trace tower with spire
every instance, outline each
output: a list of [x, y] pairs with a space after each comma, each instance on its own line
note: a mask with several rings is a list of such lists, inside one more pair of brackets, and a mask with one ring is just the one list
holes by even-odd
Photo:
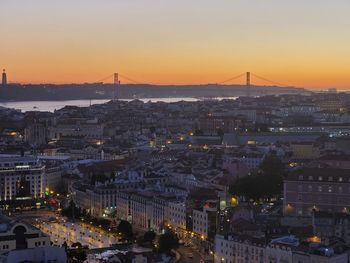
[[5, 69], [3, 69], [2, 78], [2, 86], [6, 86], [7, 84], [7, 77]]

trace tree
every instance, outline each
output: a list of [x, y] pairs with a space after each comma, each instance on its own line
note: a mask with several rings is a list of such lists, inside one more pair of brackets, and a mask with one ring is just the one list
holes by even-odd
[[220, 127], [217, 131], [217, 135], [221, 137], [225, 136], [224, 135], [224, 132]]
[[82, 212], [80, 208], [76, 206], [73, 200], [71, 200], [68, 207], [64, 208], [61, 213], [62, 213], [62, 215], [67, 217], [70, 218], [78, 218], [82, 216]]
[[133, 237], [133, 233], [132, 226], [129, 222], [125, 220], [121, 220], [117, 228], [117, 232], [120, 233], [125, 238], [129, 240], [130, 239]]
[[81, 248], [77, 248], [79, 249], [74, 249], [68, 250], [67, 257], [68, 255], [68, 262], [71, 263], [80, 263], [84, 262], [87, 258], [87, 256], [85, 250]]
[[198, 128], [196, 129], [195, 130], [194, 134], [195, 136], [199, 136], [203, 135], [203, 131]]
[[146, 232], [145, 233], [143, 239], [144, 242], [153, 243], [153, 242], [156, 237], [156, 235], [154, 231], [148, 231]]
[[263, 199], [269, 199], [274, 197], [278, 197], [281, 195], [283, 182], [284, 167], [282, 163], [276, 155], [272, 154], [265, 158], [260, 167], [259, 171], [251, 175], [236, 180], [230, 188], [230, 192], [235, 195], [242, 196], [248, 199], [252, 199], [256, 201]]
[[280, 159], [275, 155], [277, 154], [271, 154], [267, 156], [266, 157], [263, 161], [260, 166], [260, 168], [265, 175], [278, 176], [282, 176], [284, 172], [284, 166]]
[[150, 132], [151, 134], [152, 132], [152, 134], [156, 132], [156, 128], [153, 126], [152, 126], [149, 128]]
[[159, 252], [169, 254], [172, 249], [174, 249], [178, 248], [179, 244], [179, 241], [177, 237], [173, 232], [169, 231], [161, 235], [159, 239]]
[[115, 180], [116, 176], [116, 172], [114, 171], [113, 170], [110, 174], [110, 175], [109, 179], [114, 180]]

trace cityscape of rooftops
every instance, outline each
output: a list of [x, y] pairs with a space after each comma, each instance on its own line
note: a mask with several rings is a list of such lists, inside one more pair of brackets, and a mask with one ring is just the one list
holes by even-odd
[[350, 2], [345, 0], [226, 1], [194, 0], [104, 0], [49, 1], [41, 0], [2, 0], [0, 4], [0, 75], [0, 263], [350, 263], [350, 36], [348, 32], [350, 25]]

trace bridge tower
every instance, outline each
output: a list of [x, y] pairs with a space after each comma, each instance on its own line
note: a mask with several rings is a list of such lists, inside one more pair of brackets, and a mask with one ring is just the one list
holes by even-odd
[[113, 74], [114, 78], [114, 83], [113, 81], [115, 88], [114, 86], [113, 101], [119, 100], [118, 99], [118, 87], [120, 84], [119, 76], [118, 73], [115, 73]]
[[251, 76], [250, 72], [246, 72], [246, 96], [249, 97], [250, 97], [251, 93], [250, 95], [251, 91], [250, 90], [251, 88], [251, 83], [250, 79], [251, 80], [250, 76]]
[[7, 75], [5, 69], [3, 69], [2, 78], [2, 86], [6, 86], [7, 84]]

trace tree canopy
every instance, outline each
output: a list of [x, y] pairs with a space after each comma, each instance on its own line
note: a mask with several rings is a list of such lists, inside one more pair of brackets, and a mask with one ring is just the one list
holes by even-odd
[[179, 240], [177, 236], [174, 233], [170, 231], [168, 231], [160, 236], [159, 239], [159, 252], [169, 254], [172, 249], [174, 249], [178, 248], [179, 244]]
[[71, 200], [68, 207], [64, 208], [61, 213], [62, 215], [67, 217], [70, 218], [78, 218], [85, 215], [84, 214], [82, 210], [82, 209], [76, 206], [73, 200]]
[[152, 243], [156, 237], [156, 233], [153, 231], [149, 231], [145, 232], [145, 233], [143, 237], [143, 241], [146, 242]]
[[248, 199], [258, 200], [263, 199], [269, 199], [274, 197], [278, 197], [281, 195], [283, 182], [284, 166], [279, 158], [276, 155], [272, 154], [265, 158], [260, 167], [259, 171], [251, 175], [244, 177], [240, 178], [233, 183], [230, 188], [230, 192], [235, 195], [242, 196]]
[[125, 220], [121, 220], [117, 228], [117, 232], [120, 233], [121, 233], [122, 236], [127, 239], [131, 239], [133, 237], [133, 233], [132, 226], [129, 222]]

